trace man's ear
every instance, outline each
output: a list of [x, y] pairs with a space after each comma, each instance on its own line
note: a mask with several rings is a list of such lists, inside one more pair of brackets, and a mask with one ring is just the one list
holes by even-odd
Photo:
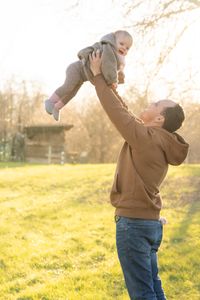
[[163, 117], [165, 116], [159, 115], [157, 116], [156, 116], [154, 121], [156, 121], [154, 122], [162, 126], [164, 122], [165, 118]]

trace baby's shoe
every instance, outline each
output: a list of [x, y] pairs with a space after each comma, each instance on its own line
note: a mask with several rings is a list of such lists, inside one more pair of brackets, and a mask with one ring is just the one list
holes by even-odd
[[57, 107], [54, 107], [52, 113], [55, 120], [58, 121], [60, 120], [60, 113], [58, 109], [55, 108]]
[[45, 101], [45, 109], [48, 114], [52, 114], [53, 112], [54, 107], [55, 103], [49, 99], [48, 99], [46, 100]]
[[60, 99], [59, 101], [55, 103], [53, 110], [53, 116], [56, 121], [59, 121], [60, 119], [60, 112], [59, 112], [61, 108], [65, 105]]
[[48, 114], [53, 114], [54, 107], [56, 103], [60, 102], [60, 97], [54, 92], [51, 96], [50, 98], [45, 101], [45, 108]]

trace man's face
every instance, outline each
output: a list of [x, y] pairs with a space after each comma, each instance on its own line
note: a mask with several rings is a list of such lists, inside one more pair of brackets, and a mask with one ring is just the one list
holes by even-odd
[[118, 36], [117, 34], [116, 41], [117, 49], [119, 54], [123, 56], [126, 56], [129, 50], [132, 45], [132, 40], [127, 36], [123, 34], [119, 34]]
[[155, 121], [158, 118], [162, 116], [162, 112], [168, 107], [172, 107], [176, 105], [176, 103], [171, 100], [159, 100], [161, 101], [151, 103], [140, 115], [140, 118], [143, 120], [144, 124], [150, 123]]

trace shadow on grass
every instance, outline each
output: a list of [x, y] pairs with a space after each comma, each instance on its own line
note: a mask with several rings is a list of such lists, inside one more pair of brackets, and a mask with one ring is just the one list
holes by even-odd
[[[186, 238], [188, 230], [191, 224], [195, 223], [194, 222], [195, 217], [199, 214], [200, 214], [200, 197], [199, 199], [200, 191], [200, 178], [198, 177], [187, 177], [187, 179], [185, 178], [183, 183], [179, 182], [178, 188], [180, 192], [181, 190], [182, 185], [184, 189], [183, 193], [181, 193], [178, 193], [180, 197], [179, 196], [178, 202], [174, 204], [175, 209], [183, 208], [187, 206], [187, 212], [184, 217], [179, 226], [174, 232], [170, 242], [173, 243], [171, 244], [177, 243], [175, 244], [185, 242], [187, 238]], [[171, 206], [170, 208], [174, 207], [170, 205]], [[187, 188], [188, 186], [188, 190], [187, 192]]]
[[200, 203], [198, 202], [192, 202], [189, 206], [188, 210], [184, 218], [181, 222], [178, 228], [174, 231], [173, 235], [170, 240], [170, 243], [173, 244], [183, 243], [186, 242], [187, 238], [187, 233], [190, 226], [193, 222], [194, 218], [200, 213]]
[[199, 176], [184, 176], [186, 177], [178, 178], [170, 178], [165, 181], [162, 187], [163, 208], [167, 208], [171, 209], [183, 207], [187, 205], [192, 205], [193, 202], [198, 202], [200, 189], [200, 180]]

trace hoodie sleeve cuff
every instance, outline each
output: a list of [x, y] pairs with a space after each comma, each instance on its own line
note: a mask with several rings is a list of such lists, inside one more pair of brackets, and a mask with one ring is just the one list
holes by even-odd
[[107, 84], [102, 74], [97, 74], [99, 75], [94, 76], [94, 85], [96, 89], [97, 92], [101, 92], [106, 88], [108, 88]]
[[98, 85], [98, 82], [103, 82], [104, 81], [105, 83], [105, 80], [102, 74], [103, 73], [100, 73], [94, 76], [94, 82], [96, 86], [96, 82]]

